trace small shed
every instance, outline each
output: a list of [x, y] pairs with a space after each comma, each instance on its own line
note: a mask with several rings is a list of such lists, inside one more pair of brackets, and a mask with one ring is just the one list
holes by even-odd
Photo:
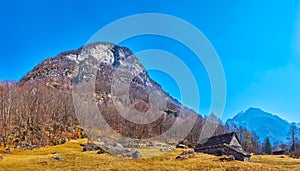
[[228, 156], [234, 157], [234, 159], [242, 161], [250, 161], [250, 157], [251, 155], [243, 150], [240, 142], [235, 132], [231, 132], [233, 133], [228, 133], [208, 138], [204, 143], [200, 143], [196, 146], [195, 151], [198, 152], [209, 154], [213, 154], [217, 156], [227, 155]]
[[284, 155], [286, 151], [287, 150], [273, 150], [272, 153], [272, 155]]

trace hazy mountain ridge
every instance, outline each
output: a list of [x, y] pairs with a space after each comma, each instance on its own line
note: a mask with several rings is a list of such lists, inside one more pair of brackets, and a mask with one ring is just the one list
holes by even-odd
[[239, 113], [231, 119], [227, 119], [227, 124], [235, 123], [236, 125], [244, 127], [250, 130], [252, 130], [256, 132], [260, 138], [262, 142], [266, 137], [270, 137], [271, 142], [286, 142], [287, 140], [290, 123], [276, 115], [260, 110], [262, 109], [252, 107], [244, 111]]

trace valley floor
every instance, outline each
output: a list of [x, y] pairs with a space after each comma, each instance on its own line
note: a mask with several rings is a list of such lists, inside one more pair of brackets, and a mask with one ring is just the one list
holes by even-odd
[[[180, 154], [183, 150], [178, 150], [164, 153], [160, 152], [156, 148], [155, 151], [163, 154], [150, 158], [132, 159], [122, 158], [106, 154], [96, 154], [96, 151], [90, 152], [82, 152], [82, 148], [79, 144], [87, 140], [75, 140], [62, 145], [42, 148], [29, 151], [15, 151], [11, 154], [4, 154], [2, 159], [0, 159], [0, 171], [5, 170], [9, 171], [18, 170], [99, 170], [170, 170], [178, 171], [183, 170], [226, 170], [230, 171], [245, 170], [261, 170], [265, 171], [270, 170], [300, 170], [300, 159], [294, 159], [287, 156], [263, 156], [255, 155], [251, 157], [252, 162], [228, 161], [223, 161], [219, 159], [223, 158], [204, 154], [196, 154], [194, 158], [183, 160], [175, 160], [176, 156]], [[61, 156], [65, 161], [58, 161], [51, 158], [54, 156]], [[141, 151], [143, 156], [147, 155], [147, 151]]]

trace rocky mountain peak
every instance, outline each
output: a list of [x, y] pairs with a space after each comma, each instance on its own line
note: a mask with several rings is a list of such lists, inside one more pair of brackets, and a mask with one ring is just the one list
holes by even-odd
[[113, 65], [123, 61], [126, 58], [134, 54], [127, 48], [118, 46], [112, 43], [100, 42], [96, 42], [84, 46], [75, 51], [71, 51], [63, 53], [62, 54], [66, 57], [74, 61], [79, 62], [84, 60], [88, 57], [94, 57], [99, 63], [103, 63], [107, 65]]
[[[63, 89], [71, 89], [72, 82], [80, 80], [91, 81], [95, 81], [97, 85], [97, 90], [101, 95], [111, 95], [111, 86], [113, 81], [121, 81], [128, 78], [130, 79], [130, 97], [133, 103], [138, 100], [141, 100], [147, 103], [149, 102], [149, 94], [154, 91], [160, 92], [160, 96], [164, 97], [168, 103], [168, 108], [175, 111], [185, 108], [177, 100], [173, 98], [167, 93], [161, 89], [161, 86], [151, 79], [145, 69], [134, 54], [128, 48], [119, 46], [112, 43], [100, 42], [97, 42], [88, 44], [75, 50], [66, 51], [59, 54], [55, 57], [44, 60], [31, 71], [21, 79], [19, 83], [22, 85], [33, 81], [42, 80], [46, 82], [46, 84], [52, 87]], [[112, 78], [117, 73], [123, 77], [121, 78]]]
[[[57, 82], [71, 80], [75, 76], [82, 71], [87, 76], [87, 70], [91, 71], [90, 69], [94, 68], [95, 70], [99, 69], [100, 65], [108, 66], [112, 68], [116, 68], [120, 66], [126, 67], [126, 68], [131, 70], [136, 75], [140, 73], [146, 73], [145, 70], [138, 60], [129, 49], [125, 47], [121, 47], [111, 43], [101, 42], [96, 42], [83, 46], [76, 50], [72, 50], [63, 52], [52, 58], [48, 58], [35, 67], [26, 75], [20, 80], [21, 85], [30, 80], [42, 80], [46, 79]], [[89, 76], [94, 77], [96, 76], [93, 73]]]

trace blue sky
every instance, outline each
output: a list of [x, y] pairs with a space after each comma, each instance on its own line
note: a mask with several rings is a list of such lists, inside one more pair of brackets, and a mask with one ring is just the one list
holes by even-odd
[[[281, 116], [289, 121], [300, 122], [300, 75], [300, 4], [298, 0], [280, 1], [261, 1], [257, 0], [247, 1], [238, 0], [226, 1], [221, 0], [199, 1], [154, 0], [150, 1], [142, 0], [118, 1], [60, 1], [56, 0], [42, 1], [13, 1], [3, 0], [0, 6], [0, 19], [1, 23], [0, 32], [1, 47], [0, 80], [10, 79], [17, 80], [24, 75], [45, 58], [52, 57], [65, 50], [76, 49], [86, 43], [92, 35], [104, 26], [111, 22], [126, 16], [141, 13], [162, 13], [176, 16], [189, 22], [202, 31], [214, 46], [223, 64], [227, 83], [227, 100], [223, 120], [251, 106], [258, 107]], [[190, 60], [194, 54], [177, 42], [159, 36], [142, 36], [127, 40], [120, 44], [130, 48], [135, 52], [153, 48], [166, 50], [178, 56], [189, 66], [196, 77], [201, 96], [200, 113], [206, 115], [209, 111], [211, 92], [208, 77], [201, 63]], [[160, 83], [165, 90], [180, 100], [180, 93], [175, 81], [165, 74], [155, 71], [150, 71], [151, 77]], [[194, 107], [193, 102], [187, 102], [187, 106]]]

